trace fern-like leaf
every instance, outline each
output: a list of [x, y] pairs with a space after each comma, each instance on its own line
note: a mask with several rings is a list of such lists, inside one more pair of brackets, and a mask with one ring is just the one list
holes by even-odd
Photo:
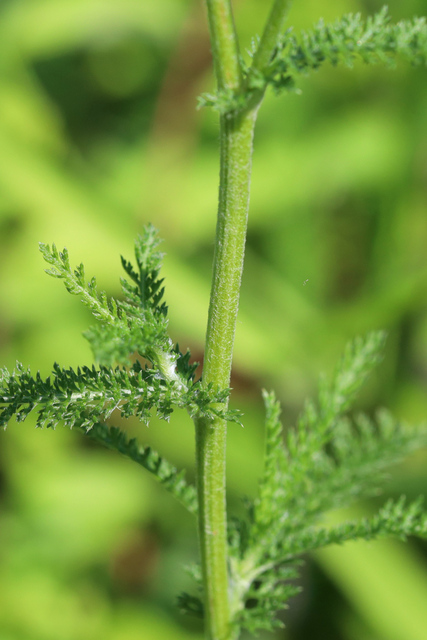
[[245, 69], [246, 91], [238, 94], [230, 91], [220, 91], [215, 94], [203, 94], [199, 100], [199, 107], [209, 106], [224, 114], [239, 111], [246, 108], [257, 94], [261, 96], [267, 87], [271, 86], [277, 94], [286, 91], [295, 91], [297, 78], [319, 68], [328, 61], [331, 65], [343, 64], [351, 68], [357, 59], [367, 64], [384, 64], [391, 67], [397, 59], [401, 59], [413, 65], [425, 65], [427, 60], [427, 23], [424, 17], [401, 21], [395, 24], [392, 23], [386, 6], [380, 12], [364, 20], [360, 13], [346, 15], [332, 23], [326, 24], [322, 19], [310, 31], [304, 31], [296, 37], [290, 29], [280, 38], [273, 57], [267, 67], [261, 71], [249, 67]]
[[[355, 60], [359, 59], [368, 64], [382, 63], [391, 66], [398, 57], [414, 65], [427, 64], [427, 24], [425, 18], [412, 18], [393, 25], [386, 6], [380, 12], [364, 20], [360, 14], [350, 14], [328, 25], [322, 20], [310, 31], [303, 31], [299, 37], [294, 36], [290, 30], [282, 36], [273, 59], [263, 75], [263, 82], [270, 85], [277, 91], [292, 89], [297, 76], [319, 68], [323, 63], [328, 62], [334, 65], [341, 63], [349, 67], [353, 66]], [[254, 80], [255, 86], [259, 86], [261, 79], [258, 75]], [[251, 84], [251, 74], [249, 70], [249, 87]]]
[[122, 264], [127, 274], [135, 284], [131, 285], [126, 279], [121, 280], [125, 301], [108, 298], [104, 291], [98, 291], [95, 277], [86, 282], [84, 266], [80, 264], [75, 270], [71, 268], [67, 249], [59, 252], [55, 246], [40, 244], [40, 249], [45, 260], [52, 266], [45, 271], [50, 275], [63, 280], [68, 291], [80, 297], [100, 323], [83, 333], [90, 343], [96, 360], [101, 364], [110, 366], [115, 363], [130, 364], [130, 354], [136, 352], [164, 369], [165, 376], [174, 372], [174, 361], [171, 351], [172, 344], [167, 334], [167, 307], [162, 300], [163, 294], [162, 281], [159, 277], [162, 255], [156, 250], [159, 243], [156, 230], [150, 225], [145, 228], [143, 235], [137, 237], [135, 244], [135, 252], [138, 272], [122, 256]]
[[396, 500], [389, 500], [376, 515], [353, 522], [345, 522], [339, 525], [327, 528], [321, 527], [311, 527], [288, 537], [283, 546], [283, 561], [286, 561], [298, 555], [332, 544], [342, 544], [350, 540], [371, 540], [391, 536], [404, 541], [410, 536], [415, 536], [423, 538], [427, 538], [427, 515], [421, 497], [408, 505], [404, 496]]
[[18, 363], [15, 371], [11, 373], [6, 369], [1, 370], [0, 385], [0, 426], [6, 426], [13, 415], [17, 421], [23, 421], [34, 410], [38, 411], [37, 426], [54, 428], [57, 424], [62, 423], [71, 428], [76, 427], [90, 430], [96, 422], [102, 422], [110, 417], [114, 410], [118, 409], [123, 417], [134, 416], [148, 424], [152, 410], [156, 410], [158, 417], [168, 420], [174, 408], [186, 408], [192, 416], [199, 414], [207, 417], [220, 416], [228, 420], [238, 420], [237, 416], [224, 407], [229, 391], [216, 391], [211, 387], [203, 388], [199, 382], [193, 383], [186, 388], [174, 380], [169, 381], [160, 376], [156, 369], [143, 368], [137, 361], [130, 370], [104, 367], [84, 367], [76, 369], [62, 369], [55, 363], [51, 377], [43, 380], [38, 372], [34, 378], [30, 371]]
[[414, 449], [427, 445], [426, 430], [412, 429], [399, 424], [386, 411], [378, 412], [375, 422], [363, 414], [350, 419], [347, 414], [364, 380], [380, 358], [385, 335], [374, 331], [364, 339], [357, 339], [348, 345], [330, 383], [322, 381], [317, 402], [308, 402], [296, 428], [290, 429], [284, 440], [280, 420], [280, 406], [274, 395], [264, 392], [266, 411], [266, 441], [264, 473], [261, 479], [258, 498], [253, 502], [247, 500], [247, 517], [230, 525], [230, 569], [233, 588], [232, 607], [237, 622], [252, 632], [263, 628], [273, 629], [276, 624], [275, 614], [297, 590], [293, 580], [298, 573], [299, 556], [318, 547], [358, 539], [371, 539], [386, 535], [404, 538], [409, 535], [427, 536], [427, 518], [420, 501], [407, 505], [404, 499], [389, 503], [373, 518], [328, 528], [317, 526], [319, 518], [332, 509], [347, 505], [359, 498], [376, 492], [383, 481], [386, 470]]
[[110, 427], [101, 423], [95, 423], [89, 431], [84, 431], [87, 436], [109, 448], [117, 451], [129, 458], [153, 474], [166, 489], [173, 495], [193, 514], [197, 514], [197, 495], [194, 485], [188, 484], [185, 479], [185, 472], [177, 469], [149, 447], [143, 447], [137, 443], [136, 438], [129, 439], [126, 433], [116, 427]]

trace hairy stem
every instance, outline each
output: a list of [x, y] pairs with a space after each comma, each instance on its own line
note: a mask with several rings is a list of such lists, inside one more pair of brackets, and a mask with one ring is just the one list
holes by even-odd
[[239, 90], [242, 85], [242, 77], [241, 68], [239, 60], [239, 52], [232, 11], [230, 0], [206, 0], [207, 7], [212, 51], [215, 72], [219, 89], [227, 89]]
[[[254, 109], [241, 114], [222, 116], [220, 124], [220, 180], [219, 203], [212, 284], [203, 373], [203, 382], [224, 388], [229, 386], [232, 356], [245, 244], [249, 198], [253, 135], [256, 113]], [[205, 602], [205, 627], [207, 640], [231, 640], [234, 636], [230, 618], [228, 569], [227, 564], [227, 536], [225, 487], [226, 422], [220, 419], [210, 420], [199, 418], [196, 422], [196, 460], [199, 513], [199, 535]], [[242, 82], [238, 54], [238, 48], [229, 1], [207, 0], [213, 55], [218, 87], [239, 91]]]
[[[239, 187], [235, 186], [233, 203], [229, 195], [233, 173], [229, 173], [229, 160], [235, 156], [237, 137], [228, 135], [234, 124], [223, 117], [221, 124], [221, 173], [220, 196], [213, 281], [211, 295], [203, 376], [204, 384], [212, 383], [224, 387], [229, 386], [234, 330], [243, 257], [248, 203], [253, 124], [245, 145], [247, 173]], [[199, 515], [199, 537], [205, 600], [205, 627], [207, 640], [231, 640], [231, 634], [228, 586], [225, 478], [226, 421], [218, 419], [211, 421], [199, 418], [196, 422], [196, 462]], [[206, 0], [214, 65], [218, 88], [239, 91], [243, 87], [238, 46], [230, 0]], [[230, 221], [240, 229], [233, 248], [228, 241]], [[235, 293], [231, 297], [224, 289], [221, 273], [228, 264], [229, 269], [227, 290], [231, 286]], [[225, 342], [217, 321], [229, 324]], [[228, 351], [219, 371], [215, 365], [224, 355], [224, 351]]]
[[[220, 186], [213, 272], [203, 373], [203, 384], [223, 388], [229, 386], [245, 246], [249, 200], [254, 128], [258, 109], [263, 93], [252, 94], [251, 103], [244, 111], [222, 114], [220, 121]], [[199, 417], [196, 421], [196, 462], [199, 511], [199, 534], [205, 602], [206, 640], [231, 640], [236, 637], [230, 618], [230, 599], [227, 560], [227, 540], [225, 484], [226, 422], [218, 418], [211, 420]], [[228, 89], [238, 93], [244, 90], [230, 0], [206, 0], [210, 29], [215, 72], [219, 89]], [[259, 63], [270, 59], [277, 41], [278, 31], [282, 25], [287, 2], [275, 2], [260, 48]]]
[[[221, 161], [219, 207], [216, 236], [214, 264], [203, 373], [203, 385], [211, 383], [222, 388], [229, 386], [234, 338], [243, 263], [248, 211], [253, 137], [256, 109], [229, 117], [221, 117]], [[197, 479], [199, 504], [199, 529], [205, 596], [206, 633], [209, 640], [228, 640], [233, 637], [230, 626], [227, 560], [227, 546], [225, 489], [226, 421], [219, 419], [212, 420], [198, 419], [196, 426]]]
[[258, 71], [263, 71], [270, 61], [278, 41], [278, 38], [282, 31], [288, 9], [292, 0], [275, 0], [265, 27], [257, 50], [253, 58], [252, 69]]

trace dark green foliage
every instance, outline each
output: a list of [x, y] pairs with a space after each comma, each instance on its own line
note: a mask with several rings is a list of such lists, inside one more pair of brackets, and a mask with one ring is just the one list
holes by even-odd
[[[100, 323], [85, 334], [91, 343], [96, 358], [101, 365], [74, 369], [63, 369], [55, 362], [51, 377], [43, 380], [38, 372], [35, 377], [18, 362], [14, 372], [3, 369], [0, 373], [0, 425], [6, 427], [12, 417], [22, 423], [33, 410], [37, 412], [36, 426], [54, 429], [59, 422], [68, 427], [81, 429], [94, 439], [122, 453], [147, 469], [193, 513], [197, 510], [195, 490], [186, 484], [184, 475], [148, 448], [144, 449], [119, 429], [104, 424], [117, 409], [124, 418], [135, 417], [148, 424], [153, 410], [160, 419], [168, 420], [174, 408], [185, 408], [191, 416], [202, 415], [208, 418], [215, 416], [239, 422], [239, 412], [227, 410], [228, 390], [214, 389], [194, 380], [195, 364], [190, 364], [190, 352], [182, 354], [167, 335], [167, 308], [163, 300], [162, 280], [158, 278], [162, 255], [155, 250], [159, 243], [155, 229], [150, 224], [135, 242], [136, 270], [122, 257], [122, 265], [134, 284], [122, 279], [124, 301], [111, 299], [103, 292], [98, 292], [94, 277], [87, 283], [82, 263], [72, 271], [67, 251], [58, 252], [55, 246], [39, 245], [44, 258], [52, 266], [46, 273], [62, 280], [70, 293], [78, 295]], [[131, 367], [112, 366], [113, 362], [126, 364], [135, 351], [153, 364], [144, 366], [137, 360]]]
[[[358, 338], [348, 345], [330, 383], [322, 380], [316, 402], [307, 402], [297, 425], [289, 430], [284, 441], [280, 419], [280, 406], [273, 393], [263, 392], [266, 411], [265, 462], [257, 499], [246, 501], [246, 518], [230, 522], [229, 531], [231, 606], [234, 623], [254, 633], [260, 629], [273, 629], [280, 624], [275, 615], [300, 588], [295, 584], [302, 554], [322, 546], [358, 539], [371, 539], [387, 535], [405, 538], [410, 535], [427, 536], [427, 518], [420, 501], [407, 505], [404, 499], [389, 503], [374, 517], [327, 528], [318, 524], [319, 519], [329, 511], [376, 492], [384, 479], [385, 469], [414, 449], [427, 444], [427, 433], [397, 424], [384, 410], [373, 420], [364, 415], [349, 417], [348, 413], [362, 384], [381, 357], [385, 336], [380, 332], [373, 332], [364, 339]], [[125, 301], [116, 301], [97, 291], [95, 280], [85, 281], [83, 264], [72, 271], [67, 252], [41, 245], [44, 257], [52, 266], [47, 273], [63, 280], [68, 291], [81, 297], [100, 323], [87, 335], [100, 362], [126, 362], [135, 350], [151, 364], [143, 366], [138, 360], [130, 367], [105, 365], [62, 370], [56, 363], [51, 376], [44, 380], [19, 364], [14, 372], [2, 370], [0, 380], [0, 425], [5, 426], [13, 416], [21, 423], [33, 410], [37, 411], [37, 426], [53, 428], [59, 423], [81, 430], [89, 437], [125, 455], [148, 470], [192, 513], [197, 514], [196, 488], [185, 481], [184, 475], [148, 447], [144, 448], [118, 428], [105, 425], [116, 409], [122, 417], [136, 417], [147, 424], [153, 411], [167, 421], [175, 408], [186, 408], [190, 416], [221, 417], [239, 422], [239, 415], [227, 409], [229, 390], [216, 390], [194, 381], [195, 365], [190, 363], [190, 353], [182, 354], [167, 335], [167, 308], [163, 300], [162, 281], [159, 277], [161, 255], [155, 250], [158, 242], [154, 228], [148, 227], [136, 243], [137, 271], [123, 258], [122, 264], [132, 283], [122, 280]], [[184, 593], [179, 600], [180, 609], [192, 615], [203, 616], [202, 598]]]
[[290, 28], [280, 39], [273, 57], [268, 66], [261, 72], [250, 67], [246, 67], [246, 91], [244, 95], [236, 95], [231, 92], [221, 92], [216, 95], [206, 94], [200, 97], [199, 106], [212, 106], [222, 113], [243, 109], [247, 106], [253, 93], [263, 92], [267, 86], [272, 86], [276, 93], [295, 89], [295, 81], [298, 76], [317, 69], [326, 62], [336, 65], [341, 63], [351, 68], [357, 59], [367, 64], [381, 63], [391, 66], [398, 57], [415, 65], [425, 65], [427, 60], [427, 23], [424, 17], [405, 20], [393, 25], [386, 6], [380, 12], [364, 20], [360, 14], [349, 14], [328, 25], [322, 19], [309, 31], [304, 31], [296, 37]]
[[84, 265], [80, 264], [75, 270], [71, 268], [67, 249], [59, 252], [54, 245], [50, 247], [41, 243], [40, 248], [44, 258], [53, 267], [45, 271], [50, 275], [63, 280], [67, 291], [80, 297], [100, 323], [92, 327], [84, 334], [90, 343], [96, 360], [102, 364], [110, 366], [115, 363], [130, 364], [129, 356], [137, 351], [140, 355], [162, 366], [174, 365], [169, 355], [171, 342], [167, 334], [167, 306], [162, 300], [164, 291], [162, 284], [163, 280], [158, 278], [161, 265], [162, 254], [156, 251], [159, 242], [156, 231], [151, 224], [144, 231], [143, 235], [137, 237], [135, 244], [136, 270], [122, 256], [122, 265], [134, 285], [121, 278], [124, 301], [107, 298], [105, 292], [98, 292], [95, 277], [86, 283]]
[[214, 403], [224, 404], [228, 396], [228, 391], [215, 392], [211, 389], [202, 388], [200, 382], [192, 383], [187, 387], [174, 380], [167, 380], [161, 377], [156, 369], [143, 368], [137, 361], [130, 369], [99, 367], [84, 367], [76, 369], [61, 369], [56, 363], [51, 377], [43, 380], [38, 372], [35, 378], [19, 362], [15, 371], [11, 373], [3, 368], [0, 380], [0, 425], [4, 427], [14, 414], [18, 422], [22, 422], [34, 409], [38, 409], [37, 426], [42, 427], [53, 428], [60, 422], [71, 428], [75, 427], [90, 429], [96, 422], [108, 419], [117, 408], [123, 418], [134, 416], [148, 424], [151, 412], [155, 408], [159, 418], [168, 420], [174, 408], [186, 408], [192, 417], [199, 412], [205, 416], [219, 415], [230, 419], [234, 418], [232, 413], [217, 407], [210, 407]]

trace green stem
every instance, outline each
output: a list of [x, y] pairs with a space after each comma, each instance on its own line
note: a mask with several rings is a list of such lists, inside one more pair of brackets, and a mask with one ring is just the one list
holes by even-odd
[[[220, 185], [214, 261], [203, 373], [203, 384], [223, 388], [229, 387], [245, 245], [249, 200], [254, 128], [258, 109], [263, 93], [252, 94], [250, 106], [245, 110], [222, 115], [220, 121]], [[218, 419], [197, 418], [196, 423], [196, 464], [199, 518], [199, 535], [204, 593], [206, 640], [232, 640], [238, 632], [232, 627], [230, 617], [230, 598], [227, 559], [226, 486], [225, 468], [226, 448], [226, 421]], [[206, 0], [215, 70], [219, 89], [230, 89], [237, 93], [244, 89], [230, 0]], [[282, 26], [286, 2], [276, 2], [260, 45], [259, 64], [270, 58], [277, 41], [277, 29]], [[270, 44], [274, 35], [274, 44]]]
[[269, 15], [260, 43], [253, 58], [252, 65], [252, 69], [258, 71], [262, 72], [271, 60], [280, 35], [282, 33], [284, 24], [291, 0], [276, 0]]
[[[245, 245], [249, 199], [253, 137], [257, 108], [231, 116], [221, 116], [221, 163], [219, 205], [212, 284], [203, 372], [203, 383], [225, 388], [229, 386], [232, 357]], [[200, 419], [196, 423], [196, 455], [199, 508], [199, 530], [205, 598], [206, 633], [209, 640], [229, 640], [234, 637], [230, 626], [228, 574], [227, 567], [227, 547], [225, 479], [226, 421], [219, 419], [212, 420]]]
[[242, 84], [242, 77], [241, 68], [239, 60], [239, 52], [232, 11], [230, 0], [206, 0], [207, 7], [213, 59], [218, 88], [223, 89], [227, 88], [237, 90], [241, 88]]
[[[253, 130], [253, 122], [244, 136], [244, 149], [246, 173], [240, 185], [235, 184], [232, 203], [230, 199], [230, 188], [233, 184], [233, 171], [229, 170], [236, 165], [237, 137], [242, 137], [241, 127], [233, 119], [227, 120], [224, 115], [221, 121], [221, 176], [214, 272], [211, 295], [203, 376], [204, 384], [212, 383], [223, 388], [229, 386], [234, 331], [243, 258], [248, 201]], [[199, 418], [196, 422], [196, 474], [197, 478], [199, 539], [204, 590], [205, 627], [207, 640], [231, 640], [233, 633], [230, 622], [227, 557], [227, 534], [225, 484], [226, 421], [218, 419], [211, 421]], [[237, 41], [230, 0], [206, 0], [215, 72], [219, 89], [241, 90], [242, 78]], [[230, 221], [240, 229], [233, 244], [228, 241]], [[227, 286], [222, 283], [222, 272], [227, 265], [229, 272], [226, 278]], [[223, 334], [217, 322], [229, 325]], [[230, 296], [226, 291], [231, 287], [235, 293]]]

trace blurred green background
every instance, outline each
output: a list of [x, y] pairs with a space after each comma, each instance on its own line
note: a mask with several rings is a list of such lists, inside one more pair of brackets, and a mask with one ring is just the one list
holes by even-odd
[[[84, 262], [87, 270], [111, 294], [119, 293], [119, 254], [132, 257], [134, 236], [151, 220], [164, 238], [165, 271], [172, 337], [198, 359], [202, 357], [215, 224], [218, 170], [218, 125], [215, 113], [195, 110], [196, 95], [213, 87], [205, 16], [200, 0], [1, 0], [0, 5], [0, 363], [12, 368], [17, 359], [48, 376], [54, 360], [66, 367], [92, 363], [90, 349], [80, 334], [93, 321], [80, 303], [47, 275], [36, 245], [40, 241], [68, 247], [73, 263]], [[361, 399], [360, 406], [387, 405], [400, 417], [419, 423], [427, 413], [427, 71], [398, 63], [394, 71], [357, 64], [354, 70], [326, 67], [298, 83], [303, 93], [265, 98], [256, 133], [248, 245], [234, 360], [233, 402], [245, 410], [245, 428], [229, 427], [229, 509], [239, 511], [241, 494], [253, 494], [261, 465], [262, 433], [261, 387], [274, 388], [283, 402], [285, 424], [293, 423], [305, 397], [313, 392], [320, 371], [329, 372], [348, 338], [376, 327], [389, 330], [386, 358]], [[143, 470], [59, 426], [56, 432], [36, 431], [31, 420], [0, 434], [0, 640], [200, 640], [199, 623], [179, 617], [175, 594], [193, 587], [182, 567], [197, 560], [195, 523]], [[288, 627], [275, 638], [291, 640], [425, 640], [427, 636], [427, 545], [413, 540], [407, 545], [390, 542], [333, 548], [308, 558], [300, 579], [304, 590], [282, 617]], [[178, 413], [169, 424], [154, 421], [149, 428], [131, 422], [124, 427], [193, 475], [193, 430], [187, 415]], [[312, 1], [296, 2], [289, 20], [298, 29], [308, 27], [322, 15], [329, 21], [348, 11], [375, 12], [382, 6], [377, 0]], [[395, 470], [381, 499], [404, 493], [411, 498], [427, 490], [426, 454], [421, 453]], [[270, 3], [265, 0], [235, 0], [234, 5], [243, 51], [261, 28]], [[393, 20], [426, 13], [426, 0], [390, 1]], [[348, 514], [370, 511], [374, 505], [366, 504]]]

